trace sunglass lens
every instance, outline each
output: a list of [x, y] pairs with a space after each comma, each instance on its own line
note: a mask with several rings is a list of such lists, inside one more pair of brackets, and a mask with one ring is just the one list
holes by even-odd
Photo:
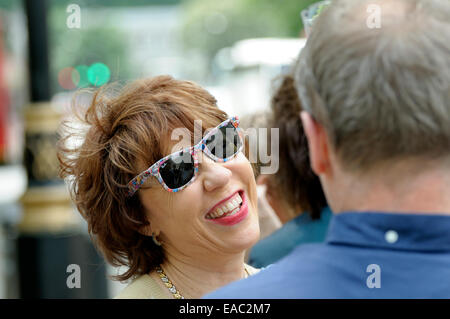
[[213, 155], [217, 157], [222, 159], [226, 159], [236, 154], [241, 146], [241, 140], [238, 132], [231, 122], [225, 126], [221, 128], [214, 134], [209, 137], [206, 142], [206, 146]]
[[159, 171], [162, 178], [165, 183], [169, 188], [173, 189], [181, 187], [188, 183], [192, 179], [194, 175], [194, 161], [191, 154], [188, 152], [182, 152], [184, 153], [174, 155], [172, 156], [160, 166], [160, 170]]

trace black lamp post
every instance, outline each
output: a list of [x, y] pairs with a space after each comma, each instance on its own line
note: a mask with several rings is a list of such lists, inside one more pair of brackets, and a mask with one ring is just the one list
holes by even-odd
[[[30, 104], [25, 110], [25, 150], [24, 163], [28, 177], [27, 191], [22, 198], [23, 216], [18, 228], [17, 250], [20, 298], [107, 298], [105, 265], [94, 249], [88, 237], [82, 229], [74, 211], [67, 191], [62, 180], [58, 179], [58, 165], [56, 154], [57, 129], [62, 115], [51, 106], [47, 21], [47, 0], [24, 0], [28, 24], [29, 58]], [[68, 279], [73, 273], [74, 269], [79, 269], [79, 287], [68, 284]]]

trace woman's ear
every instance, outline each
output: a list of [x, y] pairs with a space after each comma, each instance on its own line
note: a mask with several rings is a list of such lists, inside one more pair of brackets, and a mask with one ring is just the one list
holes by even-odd
[[147, 236], [151, 236], [152, 233], [150, 224], [147, 225], [143, 226], [141, 226], [138, 230], [138, 232], [142, 235]]
[[[145, 212], [146, 218], [146, 224], [142, 226], [138, 229], [138, 232], [142, 235], [151, 237], [154, 232], [155, 234], [158, 235], [160, 234], [160, 230], [154, 222], [152, 223], [149, 217], [150, 215], [150, 211], [143, 203], [143, 211]], [[142, 199], [141, 202], [142, 204]]]
[[141, 234], [145, 236], [146, 236], [152, 237], [154, 233], [157, 237], [160, 233], [160, 230], [155, 227], [152, 227], [152, 225], [149, 221], [148, 224], [141, 227], [138, 231]]

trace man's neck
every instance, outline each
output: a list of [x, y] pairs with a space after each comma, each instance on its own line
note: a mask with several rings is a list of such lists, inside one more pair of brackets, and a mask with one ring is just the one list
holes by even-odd
[[342, 190], [336, 198], [333, 209], [337, 213], [345, 211], [372, 211], [402, 213], [435, 214], [450, 214], [450, 169], [447, 167], [438, 166], [429, 168], [428, 166], [426, 170], [404, 167], [400, 170], [388, 170], [383, 173], [366, 177], [361, 176], [350, 178], [343, 184]]

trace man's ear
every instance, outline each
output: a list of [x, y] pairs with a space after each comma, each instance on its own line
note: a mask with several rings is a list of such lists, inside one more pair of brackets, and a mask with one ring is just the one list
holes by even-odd
[[327, 133], [325, 129], [322, 125], [315, 121], [313, 117], [306, 111], [302, 111], [300, 115], [305, 133], [307, 138], [309, 150], [310, 163], [312, 168], [316, 175], [320, 175], [326, 173], [330, 167], [329, 163], [330, 163], [329, 153], [330, 147], [328, 138]]

